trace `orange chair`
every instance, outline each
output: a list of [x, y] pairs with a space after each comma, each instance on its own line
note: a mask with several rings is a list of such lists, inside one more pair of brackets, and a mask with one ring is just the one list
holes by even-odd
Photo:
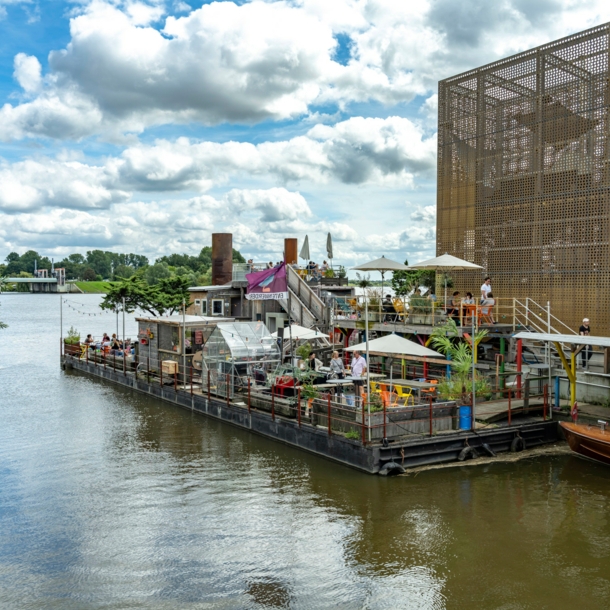
[[[435, 397], [437, 388], [435, 387], [430, 387], [432, 388], [422, 389], [420, 394], [425, 395], [423, 394], [429, 395]], [[428, 382], [435, 386], [439, 383], [437, 379], [433, 379]]]
[[392, 392], [386, 390], [382, 390], [381, 394], [382, 402], [386, 408], [389, 407], [393, 407], [398, 406], [398, 396]]

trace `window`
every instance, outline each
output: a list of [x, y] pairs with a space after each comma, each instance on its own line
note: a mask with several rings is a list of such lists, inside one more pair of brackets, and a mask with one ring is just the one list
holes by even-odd
[[158, 349], [162, 351], [171, 351], [178, 352], [180, 343], [180, 329], [176, 326], [165, 324], [160, 324], [159, 327]]
[[217, 299], [213, 299], [212, 302], [212, 315], [223, 315], [223, 300]]
[[207, 300], [203, 299], [202, 301], [201, 299], [201, 315], [207, 315]]

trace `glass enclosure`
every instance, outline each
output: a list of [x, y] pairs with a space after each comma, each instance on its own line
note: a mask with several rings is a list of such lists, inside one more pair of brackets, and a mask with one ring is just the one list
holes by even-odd
[[277, 368], [281, 360], [281, 355], [276, 339], [272, 337], [264, 323], [259, 322], [234, 322], [218, 324], [205, 344], [203, 350], [203, 385], [207, 386], [209, 373], [210, 384], [219, 395], [233, 397], [235, 392], [247, 388], [249, 378], [258, 383], [264, 383], [268, 375]]

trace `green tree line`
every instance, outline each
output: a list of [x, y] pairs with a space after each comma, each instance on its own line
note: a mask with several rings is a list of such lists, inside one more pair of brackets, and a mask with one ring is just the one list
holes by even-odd
[[[85, 255], [78, 253], [71, 254], [63, 259], [55, 262], [55, 267], [66, 269], [66, 278], [70, 280], [90, 281], [101, 280], [117, 281], [137, 275], [146, 281], [151, 286], [174, 277], [184, 277], [189, 286], [210, 284], [211, 280], [211, 260], [212, 250], [210, 245], [202, 248], [198, 256], [183, 254], [172, 254], [161, 257], [151, 264], [146, 256], [132, 253], [124, 254], [99, 250], [88, 250]], [[51, 270], [52, 262], [49, 258], [33, 250], [30, 250], [21, 255], [15, 252], [8, 253], [4, 263], [0, 263], [0, 277], [29, 277], [33, 275], [35, 268]], [[238, 250], [233, 249], [233, 262], [246, 262]]]

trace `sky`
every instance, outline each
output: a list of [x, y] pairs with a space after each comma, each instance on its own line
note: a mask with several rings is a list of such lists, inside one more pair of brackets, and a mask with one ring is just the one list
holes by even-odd
[[211, 241], [212, 232], [232, 232], [234, 247], [257, 261], [281, 259], [284, 237], [309, 238], [313, 260], [324, 260], [327, 232], [333, 235], [335, 263], [349, 266], [382, 256], [413, 263], [435, 255], [437, 81], [610, 20], [610, 2], [598, 0], [238, 0], [217, 2], [0, 0], [0, 257], [32, 249], [57, 260], [70, 253], [98, 249], [146, 254], [151, 259], [173, 252], [196, 254]]

